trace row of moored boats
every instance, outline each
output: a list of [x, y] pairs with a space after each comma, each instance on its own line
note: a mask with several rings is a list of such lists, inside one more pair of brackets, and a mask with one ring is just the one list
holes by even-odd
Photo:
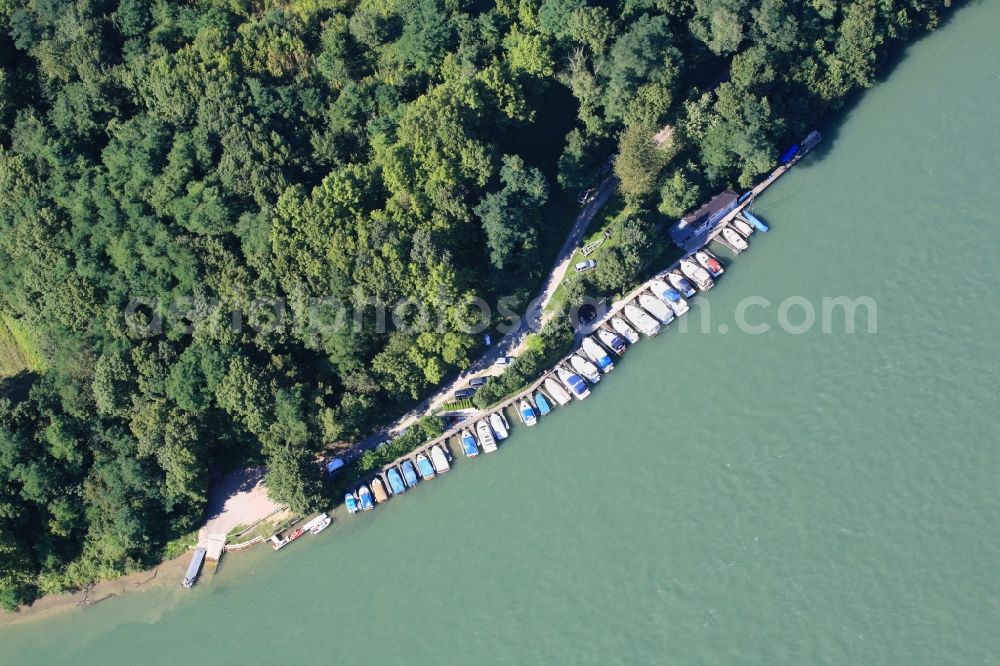
[[[602, 375], [614, 370], [613, 356], [624, 355], [628, 345], [640, 341], [639, 331], [649, 337], [659, 334], [661, 328], [689, 310], [688, 299], [699, 290], [706, 291], [714, 286], [714, 280], [725, 272], [721, 261], [707, 250], [701, 250], [680, 261], [679, 269], [668, 272], [663, 279], [654, 279], [638, 297], [624, 306], [621, 317], [617, 315], [583, 339], [581, 347], [556, 367], [532, 394], [519, 399], [515, 406], [519, 420], [526, 426], [534, 426], [540, 417], [549, 414], [555, 405], [566, 405], [574, 399], [582, 400], [590, 395], [590, 386], [598, 383]], [[349, 513], [370, 510], [393, 496], [402, 494], [422, 481], [430, 480], [450, 469], [451, 458], [447, 448], [441, 444], [436, 444], [389, 467], [376, 477], [346, 493], [345, 504]], [[496, 411], [460, 432], [458, 437], [463, 454], [469, 458], [498, 450], [498, 444], [510, 435], [510, 423], [502, 411]]]

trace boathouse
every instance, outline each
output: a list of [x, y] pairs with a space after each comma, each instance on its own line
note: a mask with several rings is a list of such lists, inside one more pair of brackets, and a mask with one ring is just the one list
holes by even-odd
[[727, 190], [712, 198], [711, 200], [670, 227], [669, 232], [673, 241], [682, 248], [687, 250], [691, 246], [704, 244], [696, 242], [698, 239], [708, 233], [721, 219], [738, 205], [738, 196], [733, 190]]

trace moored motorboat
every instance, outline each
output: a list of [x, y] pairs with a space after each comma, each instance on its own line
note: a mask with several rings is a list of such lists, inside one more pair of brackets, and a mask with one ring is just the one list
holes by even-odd
[[644, 310], [631, 302], [624, 307], [623, 312], [630, 322], [636, 325], [642, 333], [650, 337], [657, 335], [660, 331], [660, 324], [650, 315]]
[[525, 399], [523, 399], [519, 402], [518, 409], [518, 413], [523, 423], [527, 426], [533, 426], [538, 422], [533, 408], [529, 402]]
[[434, 467], [428, 457], [423, 452], [416, 455], [416, 466], [421, 478], [424, 480], [432, 480], [436, 475]]
[[357, 498], [353, 492], [347, 492], [344, 497], [344, 503], [347, 510], [349, 514], [353, 514], [360, 510], [359, 502]]
[[690, 279], [699, 289], [706, 291], [714, 287], [714, 282], [709, 274], [706, 270], [690, 259], [685, 259], [680, 261], [680, 267], [684, 275]]
[[655, 317], [657, 321], [664, 325], [669, 324], [674, 318], [674, 313], [664, 302], [652, 294], [647, 292], [642, 292], [638, 298], [638, 302], [641, 307]]
[[593, 336], [586, 336], [582, 342], [582, 348], [584, 352], [597, 366], [602, 372], [607, 373], [614, 369], [614, 363], [606, 351], [597, 341]]
[[390, 491], [394, 495], [400, 494], [406, 491], [406, 487], [403, 481], [402, 476], [396, 467], [391, 467], [387, 470], [386, 475]]
[[379, 477], [375, 477], [370, 483], [372, 494], [376, 502], [380, 503], [385, 502], [390, 498], [386, 491], [383, 483]]
[[441, 445], [434, 445], [430, 451], [430, 459], [437, 474], [440, 474], [450, 470], [450, 464], [448, 456]]
[[626, 339], [629, 343], [634, 344], [639, 341], [640, 337], [638, 333], [622, 318], [616, 316], [611, 318], [610, 322], [613, 330]]
[[534, 401], [540, 416], [548, 415], [551, 411], [551, 407], [544, 393], [540, 391], [536, 391], [534, 395]]
[[490, 415], [489, 422], [495, 436], [498, 441], [504, 441], [509, 435], [509, 424], [503, 413], [498, 411]]
[[740, 234], [730, 227], [728, 226], [722, 230], [722, 237], [731, 244], [738, 251], [742, 251], [748, 249], [748, 243]]
[[369, 488], [366, 484], [362, 484], [358, 489], [357, 494], [360, 507], [362, 510], [367, 511], [374, 508], [374, 498]]
[[627, 349], [625, 338], [618, 334], [602, 327], [597, 330], [597, 334], [598, 338], [604, 346], [612, 351], [619, 356], [625, 353]]
[[695, 295], [696, 291], [694, 287], [686, 277], [676, 271], [670, 271], [667, 275], [667, 279], [673, 287], [679, 291], [685, 298], [689, 298]]
[[572, 354], [569, 358], [570, 364], [574, 371], [581, 375], [592, 383], [598, 383], [601, 378], [601, 373], [595, 365], [578, 354]]
[[554, 377], [550, 376], [545, 379], [543, 384], [549, 395], [560, 405], [566, 405], [571, 401], [571, 397], [564, 386], [557, 381]]
[[734, 228], [743, 236], [749, 238], [752, 234], [754, 230], [750, 224], [744, 220], [738, 217], [733, 219], [731, 223]]
[[688, 303], [677, 289], [672, 287], [662, 280], [652, 280], [650, 284], [651, 291], [670, 308], [676, 316], [684, 315], [689, 309]]
[[323, 531], [331, 524], [332, 520], [326, 513], [322, 513], [302, 526], [302, 530], [306, 530], [315, 535]]
[[497, 450], [496, 439], [487, 419], [481, 419], [476, 424], [476, 433], [484, 452], [489, 453]]
[[705, 250], [702, 250], [695, 253], [695, 258], [700, 265], [708, 271], [713, 278], [720, 276], [724, 273], [724, 268], [721, 262], [715, 257]]
[[581, 377], [564, 366], [559, 366], [557, 370], [558, 377], [569, 390], [573, 397], [581, 400], [586, 398], [591, 393], [589, 388]]
[[408, 487], [415, 487], [418, 482], [418, 476], [415, 468], [412, 462], [408, 458], [399, 465], [403, 476], [404, 481]]
[[468, 457], [474, 457], [479, 454], [479, 450], [476, 441], [471, 432], [467, 429], [464, 429], [460, 435], [460, 439], [464, 454]]
[[198, 577], [204, 562], [207, 552], [207, 548], [203, 547], [198, 547], [194, 552], [185, 576], [182, 582], [182, 587], [190, 589], [194, 585]]

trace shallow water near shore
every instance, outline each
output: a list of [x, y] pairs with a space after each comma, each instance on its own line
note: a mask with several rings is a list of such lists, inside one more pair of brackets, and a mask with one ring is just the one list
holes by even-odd
[[[701, 333], [700, 312], [691, 312], [687, 334], [674, 329], [635, 346], [584, 403], [557, 409], [533, 430], [518, 425], [497, 454], [456, 462], [453, 471], [364, 516], [343, 517], [320, 536], [308, 535], [277, 554], [266, 548], [230, 557], [192, 590], [156, 588], [54, 616], [0, 626], [0, 664], [321, 663], [739, 663], [754, 664], [991, 663], [1000, 655], [1000, 436], [997, 374], [1000, 174], [999, 2], [964, 5], [942, 29], [912, 46], [884, 83], [864, 95], [814, 154], [765, 193], [753, 208], [773, 229], [758, 235], [708, 296], [711, 332]], [[871, 297], [877, 307], [877, 333], [859, 316], [853, 335], [835, 315], [831, 333], [821, 332], [823, 297]], [[779, 331], [778, 308], [788, 297], [802, 297], [818, 314], [814, 330], [796, 335]], [[772, 326], [766, 335], [738, 333], [734, 311], [747, 295], [770, 301], [747, 310], [747, 320]], [[787, 313], [795, 325], [804, 317], [801, 304]]]

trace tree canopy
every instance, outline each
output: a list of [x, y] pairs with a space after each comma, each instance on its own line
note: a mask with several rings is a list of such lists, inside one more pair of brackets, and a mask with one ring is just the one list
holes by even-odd
[[[197, 527], [204, 512], [211, 473], [249, 464], [267, 464], [269, 492], [301, 511], [324, 501], [315, 457], [332, 443], [365, 434], [468, 365], [480, 344], [467, 327], [469, 299], [513, 295], [526, 301], [544, 277], [549, 206], [576, 196], [620, 141], [618, 173], [643, 217], [681, 214], [716, 187], [748, 183], [772, 166], [777, 153], [858, 88], [873, 85], [892, 45], [939, 21], [939, 3], [926, 0], [879, 1], [708, 0], [603, 2], [544, 0], [509, 2], [326, 0], [194, 0], [184, 3], [138, 0], [7, 0], [0, 8], [0, 311], [39, 342], [45, 370], [16, 383], [0, 381], [0, 601], [5, 607], [147, 565], [162, 557], [167, 543]], [[626, 237], [598, 277], [607, 288], [621, 288], [640, 270], [655, 227], [645, 222], [622, 229]], [[650, 135], [667, 122], [677, 130], [669, 152], [651, 148]], [[518, 367], [526, 373], [548, 354], [552, 336]]]

